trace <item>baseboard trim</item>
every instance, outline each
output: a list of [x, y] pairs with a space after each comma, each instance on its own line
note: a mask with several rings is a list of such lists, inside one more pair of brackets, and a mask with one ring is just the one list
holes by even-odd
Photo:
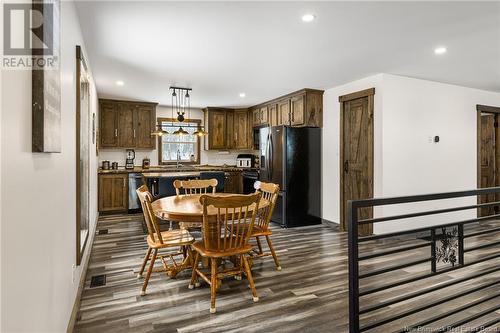
[[78, 311], [80, 306], [82, 293], [83, 291], [86, 279], [87, 271], [94, 240], [96, 232], [97, 225], [99, 218], [99, 211], [96, 215], [96, 220], [92, 231], [89, 235], [89, 241], [87, 244], [88, 248], [85, 250], [87, 251], [84, 259], [82, 263], [82, 271], [81, 278], [79, 282], [78, 288], [74, 303], [71, 314], [66, 331], [66, 333], [73, 333], [77, 317]]
[[324, 219], [322, 219], [322, 224], [324, 224], [326, 226], [333, 228], [337, 231], [340, 231], [340, 225], [339, 223]]

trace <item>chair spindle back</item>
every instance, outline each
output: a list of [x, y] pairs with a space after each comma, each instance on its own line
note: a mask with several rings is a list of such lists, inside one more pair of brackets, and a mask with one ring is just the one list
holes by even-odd
[[[201, 195], [200, 202], [203, 206], [203, 236], [206, 249], [215, 252], [225, 252], [239, 249], [248, 245], [249, 237], [250, 237], [261, 197], [260, 192], [248, 195], [236, 195], [220, 197], [208, 195]], [[214, 220], [209, 220], [208, 209], [216, 209], [217, 213]]]
[[262, 199], [269, 201], [269, 205], [259, 210], [256, 218], [255, 225], [262, 229], [263, 231], [267, 231], [279, 194], [279, 185], [272, 183], [266, 183], [258, 181], [254, 183], [254, 188], [256, 189], [256, 193], [262, 193]]
[[[179, 195], [183, 194], [186, 195], [191, 195], [202, 194], [215, 193], [218, 182], [216, 179], [208, 179], [204, 180], [198, 179], [193, 180], [175, 180], [173, 184], [176, 190], [176, 194]], [[211, 191], [208, 190], [212, 187]]]
[[156, 216], [154, 215], [151, 203], [153, 198], [146, 185], [142, 185], [141, 187], [136, 190], [140, 201], [148, 231], [148, 233], [153, 240], [158, 241], [163, 245], [163, 240], [161, 234], [160, 228], [157, 221]]

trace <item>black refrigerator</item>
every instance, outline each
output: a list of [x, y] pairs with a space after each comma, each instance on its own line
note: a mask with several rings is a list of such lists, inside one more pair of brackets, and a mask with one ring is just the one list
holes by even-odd
[[272, 222], [278, 223], [283, 227], [293, 227], [317, 224], [321, 224], [321, 128], [276, 126], [259, 128], [260, 173], [259, 180], [279, 184], [280, 188], [280, 194], [272, 216]]

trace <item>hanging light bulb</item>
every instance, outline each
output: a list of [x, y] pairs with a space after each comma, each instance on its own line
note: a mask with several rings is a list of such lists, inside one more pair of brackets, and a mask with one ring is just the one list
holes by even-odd
[[156, 128], [157, 126], [156, 130], [151, 133], [151, 136], [158, 136], [160, 137], [164, 135], [169, 134], [168, 132], [163, 129], [162, 125], [157, 125]]
[[174, 135], [178, 135], [180, 136], [187, 135], [190, 133], [186, 131], [181, 127], [183, 126], [180, 126], [179, 129], [173, 132]]

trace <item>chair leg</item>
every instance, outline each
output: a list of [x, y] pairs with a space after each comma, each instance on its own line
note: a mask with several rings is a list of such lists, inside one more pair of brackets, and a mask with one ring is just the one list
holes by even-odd
[[150, 264], [148, 269], [147, 274], [144, 281], [142, 289], [141, 294], [143, 297], [146, 293], [146, 289], [155, 263], [158, 250], [157, 249], [153, 249], [153, 253], [151, 258], [150, 260]]
[[271, 237], [267, 235], [266, 238], [267, 242], [274, 260], [276, 267], [278, 271], [281, 271], [282, 268], [281, 267], [278, 260], [277, 256], [273, 247], [272, 242], [270, 238]]
[[200, 285], [197, 281], [197, 274], [196, 269], [197, 269], [200, 257], [200, 253], [196, 252], [192, 269], [192, 275], [190, 283], [188, 287], [190, 289], [194, 289], [192, 288], [197, 287]]
[[149, 260], [152, 248], [148, 246], [148, 249], [146, 254], [143, 260], [143, 262], [139, 272], [137, 275], [138, 280], [140, 278], [141, 278], [148, 260]]
[[263, 252], [262, 246], [260, 241], [259, 236], [257, 236], [255, 237], [259, 251], [259, 254], [262, 254]]
[[245, 272], [246, 273], [249, 284], [252, 291], [253, 296], [253, 300], [254, 302], [258, 302], [259, 298], [256, 290], [251, 272], [247, 259], [245, 255], [241, 255], [244, 266]]
[[211, 258], [211, 286], [210, 284], [211, 290], [211, 302], [210, 313], [216, 313], [216, 307], [215, 303], [216, 299], [217, 283], [217, 262], [215, 258]]

